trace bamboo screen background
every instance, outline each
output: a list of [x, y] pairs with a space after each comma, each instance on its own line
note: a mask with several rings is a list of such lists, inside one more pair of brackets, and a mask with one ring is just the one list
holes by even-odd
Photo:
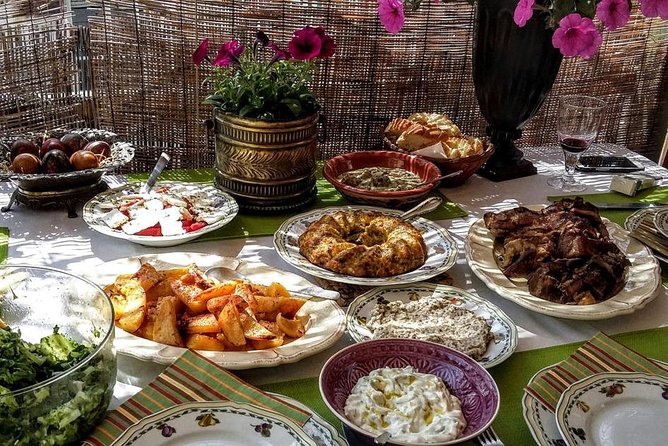
[[[214, 165], [213, 136], [202, 123], [212, 114], [209, 106], [201, 104], [208, 92], [206, 67], [198, 69], [191, 63], [191, 53], [203, 38], [211, 38], [212, 50], [231, 37], [250, 45], [258, 25], [275, 41], [286, 45], [293, 31], [307, 24], [323, 25], [337, 42], [335, 57], [319, 64], [313, 87], [322, 103], [326, 120], [321, 131], [320, 156], [324, 159], [343, 152], [375, 148], [381, 144], [381, 131], [390, 119], [417, 111], [446, 112], [466, 133], [484, 135], [485, 123], [479, 113], [471, 77], [474, 9], [465, 2], [442, 4], [424, 2], [422, 10], [409, 15], [403, 32], [394, 36], [387, 34], [378, 21], [375, 0], [290, 0], [88, 0], [96, 13], [85, 27], [76, 26], [60, 0], [0, 0], [0, 131], [7, 133], [48, 128], [91, 126], [113, 130], [139, 148], [129, 170], [149, 170], [162, 150], [172, 153], [171, 167], [210, 167]], [[610, 104], [599, 141], [620, 143], [655, 160], [661, 145], [668, 86], [668, 22], [644, 19], [636, 10], [628, 26], [606, 35], [598, 56], [589, 61], [565, 59], [556, 82], [539, 114], [527, 124], [520, 145], [555, 144], [555, 115], [558, 96], [569, 93], [586, 93], [601, 97]]]

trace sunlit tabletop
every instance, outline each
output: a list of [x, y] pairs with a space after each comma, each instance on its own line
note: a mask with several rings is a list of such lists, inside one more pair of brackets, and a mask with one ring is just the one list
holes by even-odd
[[[452, 233], [458, 242], [459, 254], [457, 264], [449, 271], [455, 286], [475, 293], [497, 305], [517, 324], [519, 332], [518, 350], [529, 350], [553, 345], [585, 340], [601, 330], [611, 334], [668, 325], [668, 302], [664, 288], [659, 296], [644, 308], [633, 314], [600, 321], [583, 321], [559, 319], [530, 311], [502, 298], [491, 291], [472, 273], [465, 260], [464, 241], [470, 224], [486, 212], [519, 204], [548, 204], [546, 196], [561, 194], [546, 184], [548, 178], [560, 174], [563, 169], [563, 158], [559, 147], [525, 148], [525, 156], [538, 167], [538, 175], [499, 183], [495, 183], [475, 175], [460, 187], [442, 190], [447, 197], [458, 204], [468, 213], [468, 217], [438, 222]], [[274, 250], [271, 237], [263, 237], [192, 243], [169, 248], [150, 248], [121, 241], [94, 232], [79, 218], [69, 219], [63, 209], [34, 210], [15, 204], [10, 212], [2, 213], [2, 225], [10, 228], [9, 262], [51, 266], [64, 269], [92, 268], [102, 262], [130, 256], [171, 251], [200, 252], [235, 257], [247, 261], [257, 261], [303, 275], [280, 259]], [[256, 385], [272, 382], [317, 376], [324, 362], [335, 351], [353, 342], [346, 333], [332, 348], [294, 364], [287, 364], [269, 369], [262, 368], [237, 372], [241, 377]], [[116, 400], [125, 398], [152, 380], [165, 367], [119, 355], [119, 368]], [[617, 146], [599, 144], [592, 152], [625, 155], [646, 167], [646, 172], [659, 177], [668, 177], [668, 171], [644, 157]], [[589, 186], [584, 193], [609, 192], [610, 174], [584, 174], [576, 173], [576, 177]], [[13, 190], [12, 183], [0, 183], [0, 204], [6, 205]], [[108, 182], [115, 184], [123, 179], [109, 177]]]

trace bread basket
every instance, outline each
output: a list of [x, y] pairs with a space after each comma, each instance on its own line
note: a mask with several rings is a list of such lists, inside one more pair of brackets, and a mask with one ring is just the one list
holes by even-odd
[[494, 151], [494, 145], [486, 139], [483, 139], [483, 153], [463, 158], [455, 159], [443, 159], [420, 155], [417, 155], [401, 148], [388, 138], [384, 137], [384, 149], [413, 154], [434, 163], [440, 169], [442, 176], [459, 170], [463, 171], [459, 175], [445, 179], [440, 184], [441, 187], [456, 187], [461, 185], [481, 167], [490, 157]]

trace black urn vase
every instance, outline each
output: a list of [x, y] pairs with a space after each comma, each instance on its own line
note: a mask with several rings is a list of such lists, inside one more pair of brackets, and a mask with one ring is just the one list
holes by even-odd
[[487, 133], [495, 147], [495, 152], [478, 173], [493, 181], [502, 181], [536, 174], [536, 169], [531, 162], [523, 158], [523, 154], [515, 145], [515, 141], [521, 137], [523, 127], [539, 110], [557, 75], [563, 57], [551, 42], [553, 31], [546, 28], [545, 17], [537, 12], [521, 29], [514, 23], [513, 12], [519, 0], [476, 0], [476, 18], [474, 34], [473, 73], [476, 96], [482, 114], [488, 124]]

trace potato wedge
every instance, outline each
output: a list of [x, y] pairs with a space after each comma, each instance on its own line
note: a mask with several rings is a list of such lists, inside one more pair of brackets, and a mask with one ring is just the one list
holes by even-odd
[[177, 317], [177, 311], [180, 301], [174, 296], [164, 296], [159, 299], [156, 306], [155, 319], [152, 335], [152, 339], [156, 342], [177, 346], [183, 346], [183, 341], [179, 332]]
[[296, 314], [306, 301], [305, 299], [291, 297], [282, 300], [280, 304], [279, 312], [285, 317], [290, 318], [294, 318]]
[[[172, 283], [172, 288], [173, 294], [179, 298], [188, 308], [193, 314], [199, 314], [206, 311], [206, 301], [201, 301], [196, 298], [203, 290], [203, 289], [196, 285], [185, 283], [180, 279]], [[190, 277], [189, 274], [183, 277]]]
[[282, 302], [285, 298], [277, 296], [272, 296], [256, 295], [255, 300], [257, 304], [254, 310], [255, 313], [270, 313], [279, 311], [281, 307]]
[[221, 312], [218, 318], [218, 323], [227, 341], [236, 346], [242, 346], [246, 344], [244, 333], [239, 318], [239, 313], [236, 306], [233, 302], [228, 302]]
[[160, 272], [155, 269], [152, 265], [146, 263], [142, 264], [138, 271], [132, 277], [137, 280], [142, 288], [147, 291], [157, 283], [162, 280], [163, 276]]
[[220, 313], [225, 306], [228, 302], [232, 302], [236, 305], [238, 310], [244, 310], [248, 305], [241, 297], [234, 294], [230, 294], [232, 295], [226, 296], [215, 297], [207, 301], [207, 310], [211, 313], [218, 317]]
[[129, 333], [133, 333], [138, 330], [144, 321], [146, 313], [145, 306], [142, 306], [132, 311], [124, 313], [116, 322], [118, 326]]
[[211, 299], [216, 297], [227, 296], [233, 293], [238, 283], [237, 281], [231, 281], [227, 282], [221, 283], [215, 285], [210, 288], [204, 290], [193, 298], [199, 301], [203, 301], [206, 302]]
[[303, 323], [301, 319], [299, 318], [290, 319], [283, 317], [283, 315], [279, 313], [276, 318], [276, 323], [279, 329], [283, 332], [290, 337], [297, 338], [302, 337], [305, 333], [305, 328]]
[[256, 320], [254, 316], [246, 311], [239, 312], [239, 318], [240, 324], [243, 330], [243, 333], [246, 338], [254, 340], [265, 339], [272, 339], [276, 337], [276, 335], [263, 326]]
[[196, 334], [211, 333], [213, 334], [221, 332], [221, 328], [216, 317], [210, 313], [203, 313], [203, 314], [182, 318], [182, 325], [187, 333], [198, 333]]
[[277, 282], [272, 282], [266, 289], [265, 295], [270, 296], [287, 297], [291, 297], [289, 291], [281, 284]]
[[267, 339], [249, 340], [253, 348], [259, 350], [265, 349], [269, 349], [279, 347], [284, 344], [284, 336], [279, 336], [281, 337], [276, 337], [272, 339]]
[[186, 343], [186, 347], [190, 349], [196, 350], [219, 351], [225, 351], [225, 345], [220, 341], [214, 337], [201, 334], [192, 334], [187, 337]]
[[142, 325], [133, 333], [136, 335], [148, 339], [152, 339], [153, 333], [153, 328], [155, 324], [156, 314], [156, 310], [157, 300], [151, 301], [147, 300], [146, 309], [146, 313]]

